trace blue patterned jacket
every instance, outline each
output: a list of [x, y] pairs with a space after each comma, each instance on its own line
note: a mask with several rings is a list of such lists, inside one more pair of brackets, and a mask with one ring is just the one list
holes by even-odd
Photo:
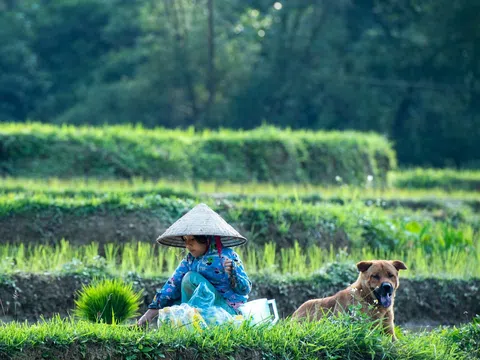
[[[192, 271], [197, 272], [206, 278], [225, 299], [229, 305], [236, 309], [247, 301], [251, 288], [252, 284], [247, 275], [238, 254], [234, 252], [231, 248], [223, 248], [221, 254], [223, 259], [220, 259], [216, 246], [212, 244], [207, 252], [201, 257], [195, 258], [189, 253], [181, 262], [173, 274], [165, 284], [161, 290], [157, 292], [152, 302], [147, 308], [158, 309], [173, 305], [177, 300], [181, 299], [181, 283], [184, 276], [187, 272]], [[232, 282], [224, 269], [223, 264], [226, 259], [231, 259], [233, 264], [232, 275], [231, 273]]]

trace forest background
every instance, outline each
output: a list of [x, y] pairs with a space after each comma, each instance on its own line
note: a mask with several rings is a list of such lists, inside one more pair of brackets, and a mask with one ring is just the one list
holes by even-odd
[[375, 131], [388, 137], [394, 144], [399, 163], [403, 166], [478, 168], [480, 163], [480, 3], [476, 0], [327, 0], [223, 0], [0, 0], [0, 121], [34, 121], [76, 124], [104, 124], [137, 123], [147, 127], [211, 129], [219, 128], [252, 129], [264, 123], [295, 129], [311, 129]]

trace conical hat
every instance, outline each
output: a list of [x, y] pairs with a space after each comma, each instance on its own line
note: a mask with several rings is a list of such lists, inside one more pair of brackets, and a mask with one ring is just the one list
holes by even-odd
[[205, 204], [201, 203], [196, 206], [180, 218], [165, 231], [156, 241], [167, 246], [182, 247], [186, 247], [182, 236], [189, 235], [209, 235], [220, 236], [223, 247], [231, 247], [243, 244], [248, 240], [241, 235], [218, 214]]

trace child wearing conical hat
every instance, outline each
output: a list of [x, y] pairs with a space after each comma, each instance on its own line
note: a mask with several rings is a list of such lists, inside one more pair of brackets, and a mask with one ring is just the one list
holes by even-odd
[[197, 287], [203, 282], [215, 296], [214, 305], [224, 308], [229, 314], [234, 315], [239, 313], [238, 308], [247, 301], [252, 285], [245, 271], [238, 254], [233, 251], [231, 247], [243, 244], [248, 240], [241, 235], [222, 218], [205, 204], [199, 204], [169, 227], [157, 240], [160, 244], [177, 247], [183, 247], [187, 249], [188, 253], [162, 288], [155, 296], [146, 313], [137, 321], [137, 325], [142, 326], [152, 321], [158, 314], [159, 309], [181, 303], [188, 302]]

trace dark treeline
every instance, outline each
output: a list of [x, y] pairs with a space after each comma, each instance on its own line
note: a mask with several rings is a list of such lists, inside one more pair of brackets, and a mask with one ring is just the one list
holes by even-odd
[[0, 121], [25, 121], [29, 119], [47, 122], [81, 124], [141, 123], [148, 126], [212, 128], [221, 127], [250, 129], [266, 123], [294, 128], [372, 130], [386, 135], [394, 141], [400, 165], [479, 167], [480, 158], [480, 2], [476, 0], [286, 0], [77, 0], [0, 0]]

